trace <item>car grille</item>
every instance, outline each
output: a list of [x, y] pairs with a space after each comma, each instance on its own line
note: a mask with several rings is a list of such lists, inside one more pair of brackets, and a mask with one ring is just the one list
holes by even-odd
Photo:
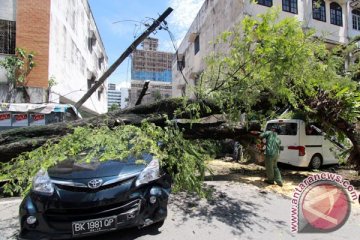
[[53, 228], [61, 230], [71, 230], [71, 222], [78, 221], [87, 220], [105, 217], [112, 216], [117, 216], [117, 220], [118, 224], [120, 224], [134, 218], [139, 214], [141, 206], [141, 199], [137, 199], [120, 205], [111, 205], [95, 207], [88, 208], [74, 209], [50, 209], [45, 212], [45, 217], [47, 221]]
[[60, 189], [75, 192], [97, 192], [103, 190], [112, 188], [122, 184], [130, 182], [134, 180], [135, 178], [136, 177], [132, 177], [130, 178], [124, 179], [120, 181], [115, 182], [110, 184], [100, 186], [99, 188], [93, 189], [90, 188], [85, 185], [83, 186], [85, 187], [71, 186], [68, 185], [57, 183], [54, 184]]

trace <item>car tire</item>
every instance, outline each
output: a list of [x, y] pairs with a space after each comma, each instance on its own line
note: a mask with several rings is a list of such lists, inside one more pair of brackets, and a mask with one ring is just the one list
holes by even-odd
[[322, 156], [319, 154], [315, 154], [311, 159], [310, 163], [309, 164], [309, 168], [312, 170], [319, 169], [322, 165]]

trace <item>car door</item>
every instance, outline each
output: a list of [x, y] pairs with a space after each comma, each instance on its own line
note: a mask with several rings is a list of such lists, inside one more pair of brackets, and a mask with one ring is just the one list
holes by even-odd
[[297, 162], [299, 158], [299, 155], [295, 148], [299, 146], [299, 126], [297, 122], [291, 122], [279, 120], [275, 122], [273, 121], [268, 123], [266, 129], [266, 130], [270, 130], [272, 126], [276, 126], [279, 130], [279, 131], [278, 135], [281, 141], [282, 151], [280, 151], [279, 162], [288, 163], [286, 164], [296, 165]]

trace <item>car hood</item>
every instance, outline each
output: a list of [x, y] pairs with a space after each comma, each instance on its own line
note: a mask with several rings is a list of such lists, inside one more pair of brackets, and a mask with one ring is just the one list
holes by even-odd
[[52, 167], [48, 169], [48, 173], [51, 178], [65, 179], [69, 180], [74, 179], [101, 178], [102, 177], [118, 176], [132, 174], [140, 173], [146, 166], [146, 164], [138, 164], [133, 161], [114, 160], [110, 160], [102, 162], [97, 161], [89, 163], [80, 163], [73, 160], [65, 160]]

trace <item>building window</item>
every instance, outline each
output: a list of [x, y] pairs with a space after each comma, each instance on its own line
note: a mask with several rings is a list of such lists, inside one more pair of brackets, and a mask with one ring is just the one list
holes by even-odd
[[98, 66], [100, 70], [104, 61], [104, 57], [100, 57], [98, 60]]
[[199, 52], [200, 48], [200, 35], [197, 35], [196, 39], [195, 37], [194, 46], [194, 53], [195, 55]]
[[15, 54], [16, 33], [16, 22], [14, 21], [0, 20], [0, 53], [9, 54]]
[[178, 71], [182, 71], [185, 67], [185, 55], [177, 55], [177, 67]]
[[343, 25], [342, 20], [342, 10], [341, 6], [337, 3], [332, 2], [330, 5], [330, 20], [331, 24], [338, 25], [336, 26], [341, 26]]
[[87, 80], [87, 86], [89, 90], [95, 82], [96, 78], [95, 76], [92, 76], [92, 78]]
[[272, 7], [273, 3], [273, 1], [271, 0], [259, 0], [256, 2], [260, 5], [267, 6], [268, 7]]
[[326, 22], [326, 16], [325, 1], [323, 0], [313, 0], [313, 19], [315, 19], [321, 21]]
[[298, 12], [297, 4], [297, 0], [282, 0], [282, 9], [283, 11], [292, 13], [297, 14]]
[[358, 10], [354, 9], [353, 11], [352, 9], [352, 17], [353, 25], [353, 29], [358, 30], [360, 31], [360, 10]]
[[88, 48], [90, 52], [91, 54], [93, 50], [93, 49], [96, 44], [96, 37], [95, 32], [91, 31], [90, 31], [88, 39]]

